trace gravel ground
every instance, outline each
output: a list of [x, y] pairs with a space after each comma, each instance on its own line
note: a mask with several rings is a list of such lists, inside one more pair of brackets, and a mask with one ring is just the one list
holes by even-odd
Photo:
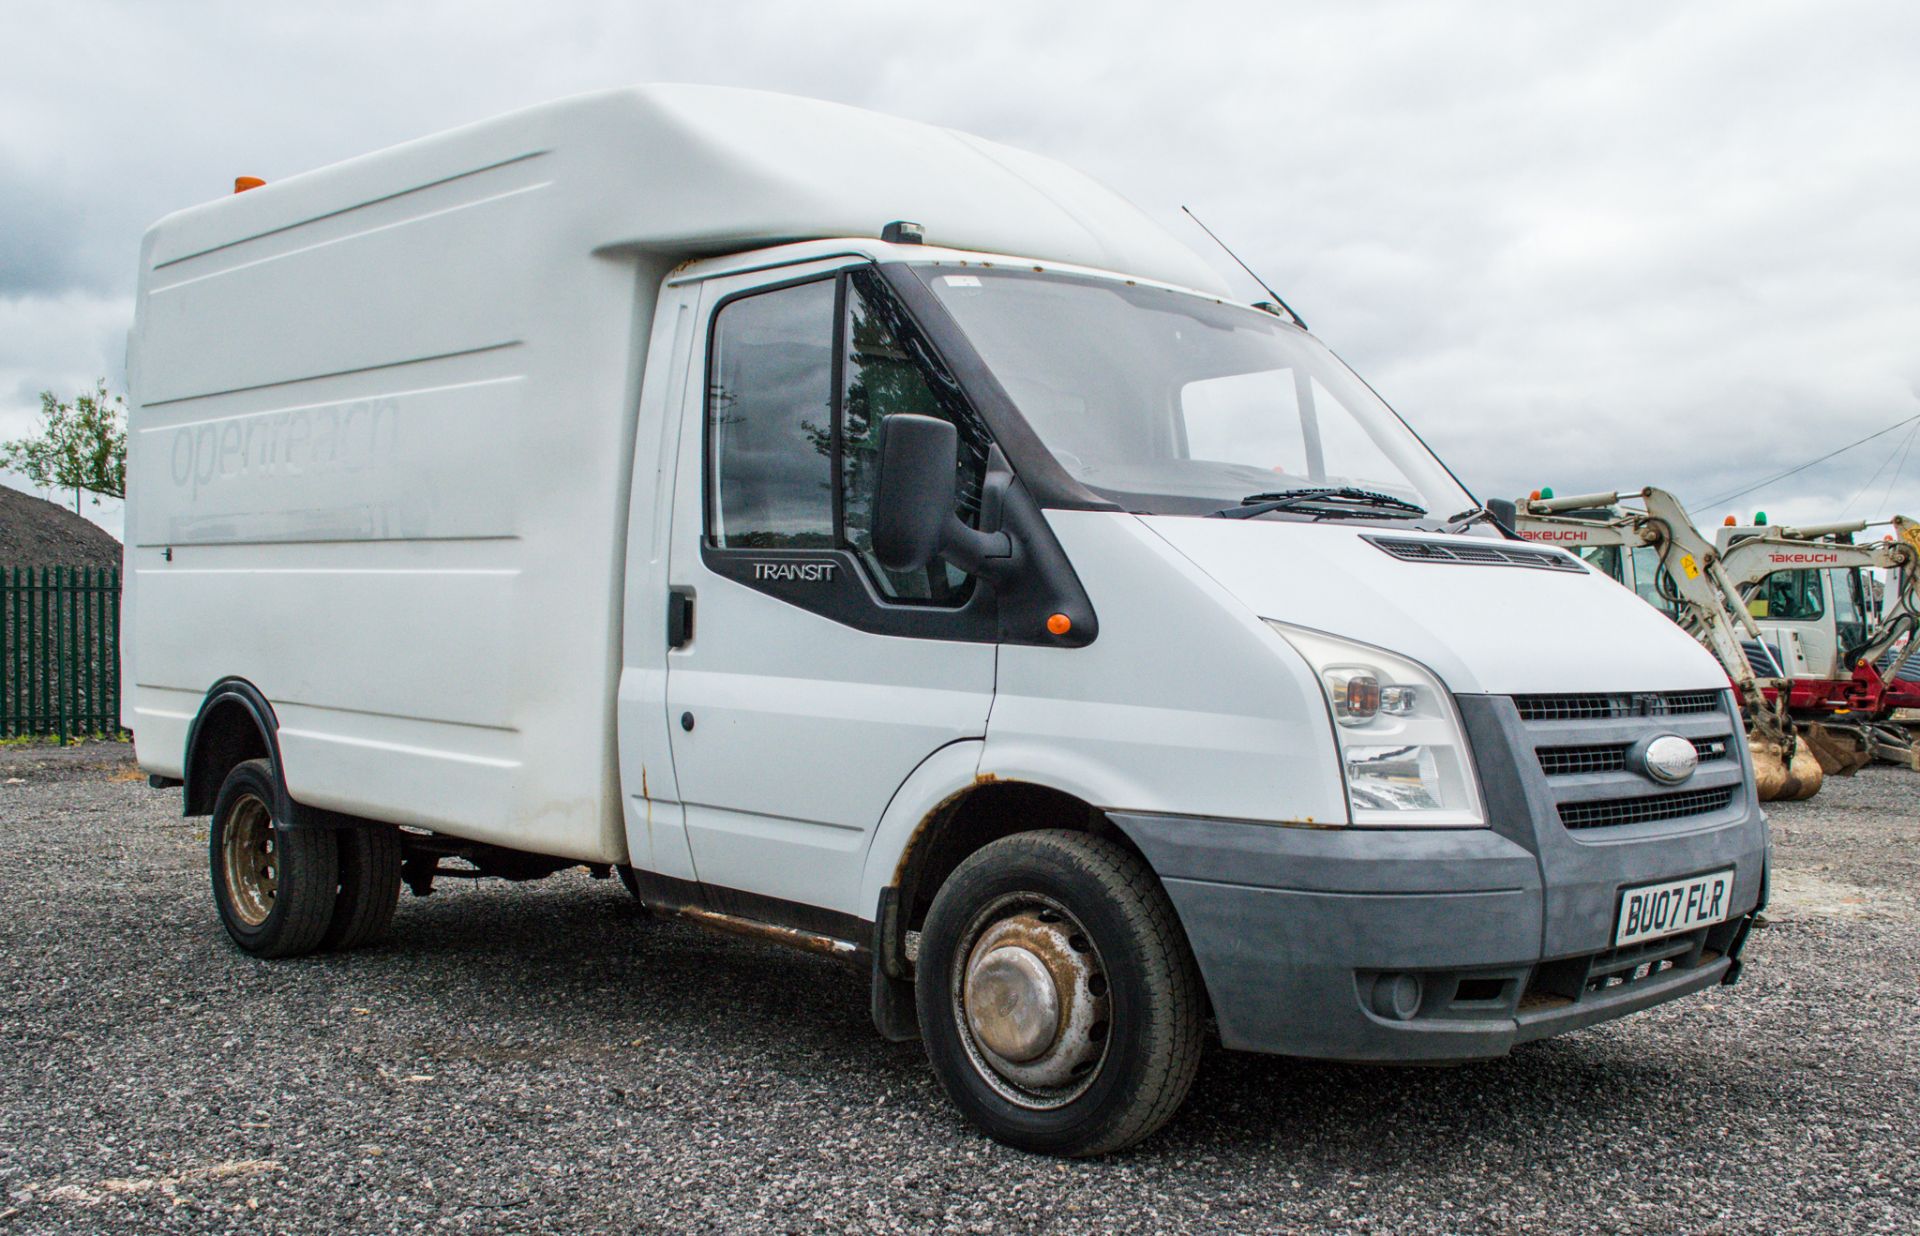
[[1770, 927], [1756, 934], [1742, 984], [1467, 1068], [1404, 1070], [1320, 1065], [1213, 1051], [1181, 1116], [1138, 1150], [1102, 1161], [1063, 1163], [1007, 1150], [975, 1134], [948, 1107], [915, 1045], [887, 1045], [870, 1031], [861, 978], [833, 962], [644, 918], [617, 884], [568, 875], [534, 885], [458, 884], [403, 902], [389, 943], [354, 954], [263, 964], [228, 946], [206, 892], [204, 821], [179, 818], [177, 792], [149, 790], [113, 746], [0, 752], [0, 1231], [1184, 1231], [1188, 1230], [1910, 1232], [1920, 1229], [1920, 780], [1877, 768], [1773, 814], [1781, 875]]

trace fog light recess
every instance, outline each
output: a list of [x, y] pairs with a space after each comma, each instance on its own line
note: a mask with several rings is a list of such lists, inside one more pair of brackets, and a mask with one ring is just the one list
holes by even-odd
[[1376, 1015], [1392, 1020], [1407, 1021], [1415, 1017], [1422, 1001], [1423, 985], [1419, 976], [1407, 973], [1385, 973], [1378, 976], [1372, 989], [1371, 1006]]

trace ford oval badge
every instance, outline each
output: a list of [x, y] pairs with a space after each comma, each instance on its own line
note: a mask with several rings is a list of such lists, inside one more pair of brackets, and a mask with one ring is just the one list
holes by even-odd
[[1697, 768], [1699, 758], [1697, 750], [1691, 741], [1676, 735], [1668, 734], [1651, 739], [1639, 753], [1638, 762], [1645, 773], [1654, 780], [1671, 785], [1680, 784], [1692, 776]]

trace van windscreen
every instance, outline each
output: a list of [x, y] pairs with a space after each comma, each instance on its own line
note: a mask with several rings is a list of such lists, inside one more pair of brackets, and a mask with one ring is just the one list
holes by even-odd
[[[946, 307], [1031, 426], [1069, 474], [1100, 495], [1142, 514], [1204, 514], [1237, 505], [1252, 495], [1316, 487], [1348, 487], [1416, 504], [1436, 523], [1473, 505], [1472, 499], [1402, 421], [1323, 345], [1300, 329], [1270, 314], [1192, 294], [1105, 278], [1047, 273], [921, 266], [915, 270]], [[1275, 511], [1275, 518], [1326, 516]]]

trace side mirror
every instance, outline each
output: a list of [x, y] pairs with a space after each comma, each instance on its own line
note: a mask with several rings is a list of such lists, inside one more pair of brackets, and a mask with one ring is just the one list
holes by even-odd
[[1501, 498], [1491, 498], [1485, 503], [1485, 507], [1502, 530], [1510, 534], [1516, 532], [1518, 507], [1513, 500]]
[[939, 557], [968, 573], [1003, 577], [1015, 568], [1014, 542], [1007, 531], [983, 532], [968, 526], [956, 516], [959, 439], [952, 423], [932, 417], [901, 413], [883, 417], [872, 517], [872, 547], [881, 565], [895, 572], [918, 571]]
[[890, 571], [909, 572], [925, 568], [941, 550], [949, 520], [953, 520], [957, 495], [958, 439], [954, 425], [936, 418], [902, 413], [883, 417], [872, 516], [871, 540], [876, 559]]

